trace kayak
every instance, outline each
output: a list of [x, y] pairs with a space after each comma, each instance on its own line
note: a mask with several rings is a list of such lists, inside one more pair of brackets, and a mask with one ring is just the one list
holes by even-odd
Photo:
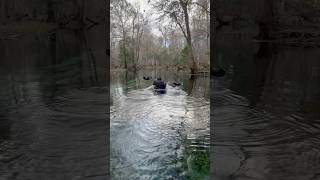
[[166, 89], [154, 89], [154, 93], [157, 94], [165, 94], [166, 93]]

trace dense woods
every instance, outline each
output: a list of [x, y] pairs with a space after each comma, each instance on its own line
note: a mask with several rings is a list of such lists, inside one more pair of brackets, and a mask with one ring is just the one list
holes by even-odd
[[84, 0], [65, 0], [67, 1], [59, 0], [0, 0], [0, 21], [2, 25], [10, 24], [14, 22], [29, 21], [45, 22], [50, 23], [55, 23], [59, 25], [59, 27], [69, 27], [74, 29], [99, 23], [99, 22], [103, 22], [106, 16], [106, 4], [107, 2], [99, 0], [86, 1]]
[[[154, 22], [149, 17], [147, 12], [143, 10], [136, 4], [132, 4], [125, 0], [116, 1], [114, 0], [111, 3], [111, 53], [112, 60], [111, 62], [113, 67], [134, 69], [146, 67], [172, 67], [180, 69], [190, 69], [193, 74], [199, 69], [205, 69], [209, 67], [209, 41], [210, 33], [209, 24], [210, 20], [209, 7], [209, 0], [185, 1], [181, 0], [163, 1], [152, 1], [148, 3], [153, 9], [153, 13], [157, 15], [156, 22], [157, 26], [155, 27]], [[152, 28], [156, 28], [161, 34], [157, 35], [152, 32]]]
[[[251, 24], [258, 28], [256, 38], [261, 40], [274, 39], [294, 39], [315, 40], [318, 36], [317, 25], [320, 21], [320, 0], [281, 0], [277, 1], [271, 0], [251, 0], [247, 1], [241, 0], [230, 1], [216, 0], [212, 6], [208, 0], [188, 0], [148, 1], [148, 6], [152, 7], [152, 11], [148, 12], [137, 4], [127, 0], [110, 0], [110, 11], [106, 9], [108, 1], [96, 0], [89, 1], [79, 0], [69, 0], [65, 1], [59, 0], [0, 0], [0, 38], [6, 36], [9, 32], [13, 33], [18, 29], [23, 32], [27, 29], [38, 28], [37, 24], [25, 23], [20, 26], [12, 26], [24, 22], [34, 22], [54, 25], [54, 28], [66, 28], [74, 30], [92, 27], [97, 24], [105, 23], [105, 18], [110, 14], [111, 64], [113, 68], [137, 69], [145, 67], [163, 67], [189, 70], [193, 72], [209, 68], [210, 50], [210, 36], [214, 36], [216, 31], [226, 25], [238, 26], [242, 24]], [[212, 35], [210, 34], [210, 15], [213, 21]], [[152, 19], [150, 15], [156, 15], [157, 19]], [[154, 29], [161, 33], [154, 34]], [[304, 27], [303, 30], [297, 26]]]

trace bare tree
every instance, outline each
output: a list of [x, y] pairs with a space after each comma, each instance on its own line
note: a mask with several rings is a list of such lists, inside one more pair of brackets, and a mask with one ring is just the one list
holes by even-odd
[[147, 20], [144, 18], [142, 14], [138, 14], [138, 23], [136, 27], [136, 47], [135, 51], [136, 57], [136, 66], [139, 62], [140, 52], [140, 48], [141, 40], [144, 30], [145, 25], [147, 24]]
[[130, 14], [131, 8], [131, 7], [129, 3], [125, 0], [112, 0], [110, 5], [112, 18], [114, 22], [113, 24], [115, 29], [119, 30], [122, 34], [122, 44], [123, 52], [120, 53], [124, 53], [124, 62], [125, 68], [126, 70], [128, 66], [127, 57], [127, 51], [126, 49], [127, 37], [128, 21], [129, 23], [131, 12]]
[[191, 21], [192, 27], [192, 35], [194, 40], [193, 42], [195, 58], [198, 64], [199, 65], [203, 65], [201, 66], [206, 67], [209, 63], [209, 54], [210, 40], [209, 42], [210, 35], [209, 22], [210, 20], [209, 15], [209, 11], [207, 11], [209, 8], [209, 1], [207, 0], [196, 0], [197, 6], [193, 9]]
[[187, 43], [188, 53], [189, 62], [191, 73], [193, 74], [197, 72], [197, 65], [195, 61], [193, 49], [191, 32], [190, 27], [190, 23], [189, 16], [190, 10], [194, 4], [192, 0], [168, 0], [164, 1], [160, 0], [155, 0], [157, 1], [153, 1], [153, 6], [157, 11], [161, 12], [160, 19], [162, 19], [166, 17], [168, 17], [174, 22], [178, 25], [183, 34], [185, 38]]
[[160, 26], [159, 24], [158, 29], [160, 31], [164, 41], [164, 45], [167, 46], [168, 36], [168, 27], [164, 26]]
[[147, 21], [143, 15], [139, 6], [138, 5], [134, 5], [136, 6], [133, 6], [131, 14], [132, 22], [132, 27], [131, 25], [132, 31], [131, 37], [132, 43], [132, 58], [134, 62], [134, 68], [137, 69], [138, 61], [139, 61], [140, 49], [141, 38], [144, 30], [144, 26], [146, 25]]

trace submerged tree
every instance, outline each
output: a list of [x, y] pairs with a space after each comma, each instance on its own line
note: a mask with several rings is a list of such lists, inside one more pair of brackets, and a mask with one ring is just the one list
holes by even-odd
[[178, 25], [184, 36], [187, 42], [188, 54], [190, 69], [192, 74], [196, 73], [198, 69], [195, 59], [193, 49], [191, 32], [190, 27], [190, 22], [189, 18], [190, 10], [195, 3], [191, 0], [167, 0], [165, 1], [161, 0], [157, 0], [152, 2], [153, 7], [159, 12], [161, 13], [160, 18], [161, 19], [168, 17], [175, 23]]

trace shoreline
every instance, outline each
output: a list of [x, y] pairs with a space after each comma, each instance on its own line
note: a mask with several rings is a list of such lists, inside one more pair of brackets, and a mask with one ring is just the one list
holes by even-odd
[[[171, 70], [184, 71], [189, 71], [190, 69], [186, 67], [176, 66], [156, 66], [158, 67], [150, 66], [141, 66], [137, 68], [136, 71], [142, 70], [146, 70], [161, 69]], [[118, 66], [110, 66], [110, 71], [115, 71], [124, 70], [133, 71], [134, 69], [135, 68], [130, 67], [126, 69]], [[210, 70], [210, 65], [209, 65], [207, 66], [205, 67], [207, 68], [199, 68], [198, 66], [198, 71], [205, 72], [207, 71], [208, 73]]]

